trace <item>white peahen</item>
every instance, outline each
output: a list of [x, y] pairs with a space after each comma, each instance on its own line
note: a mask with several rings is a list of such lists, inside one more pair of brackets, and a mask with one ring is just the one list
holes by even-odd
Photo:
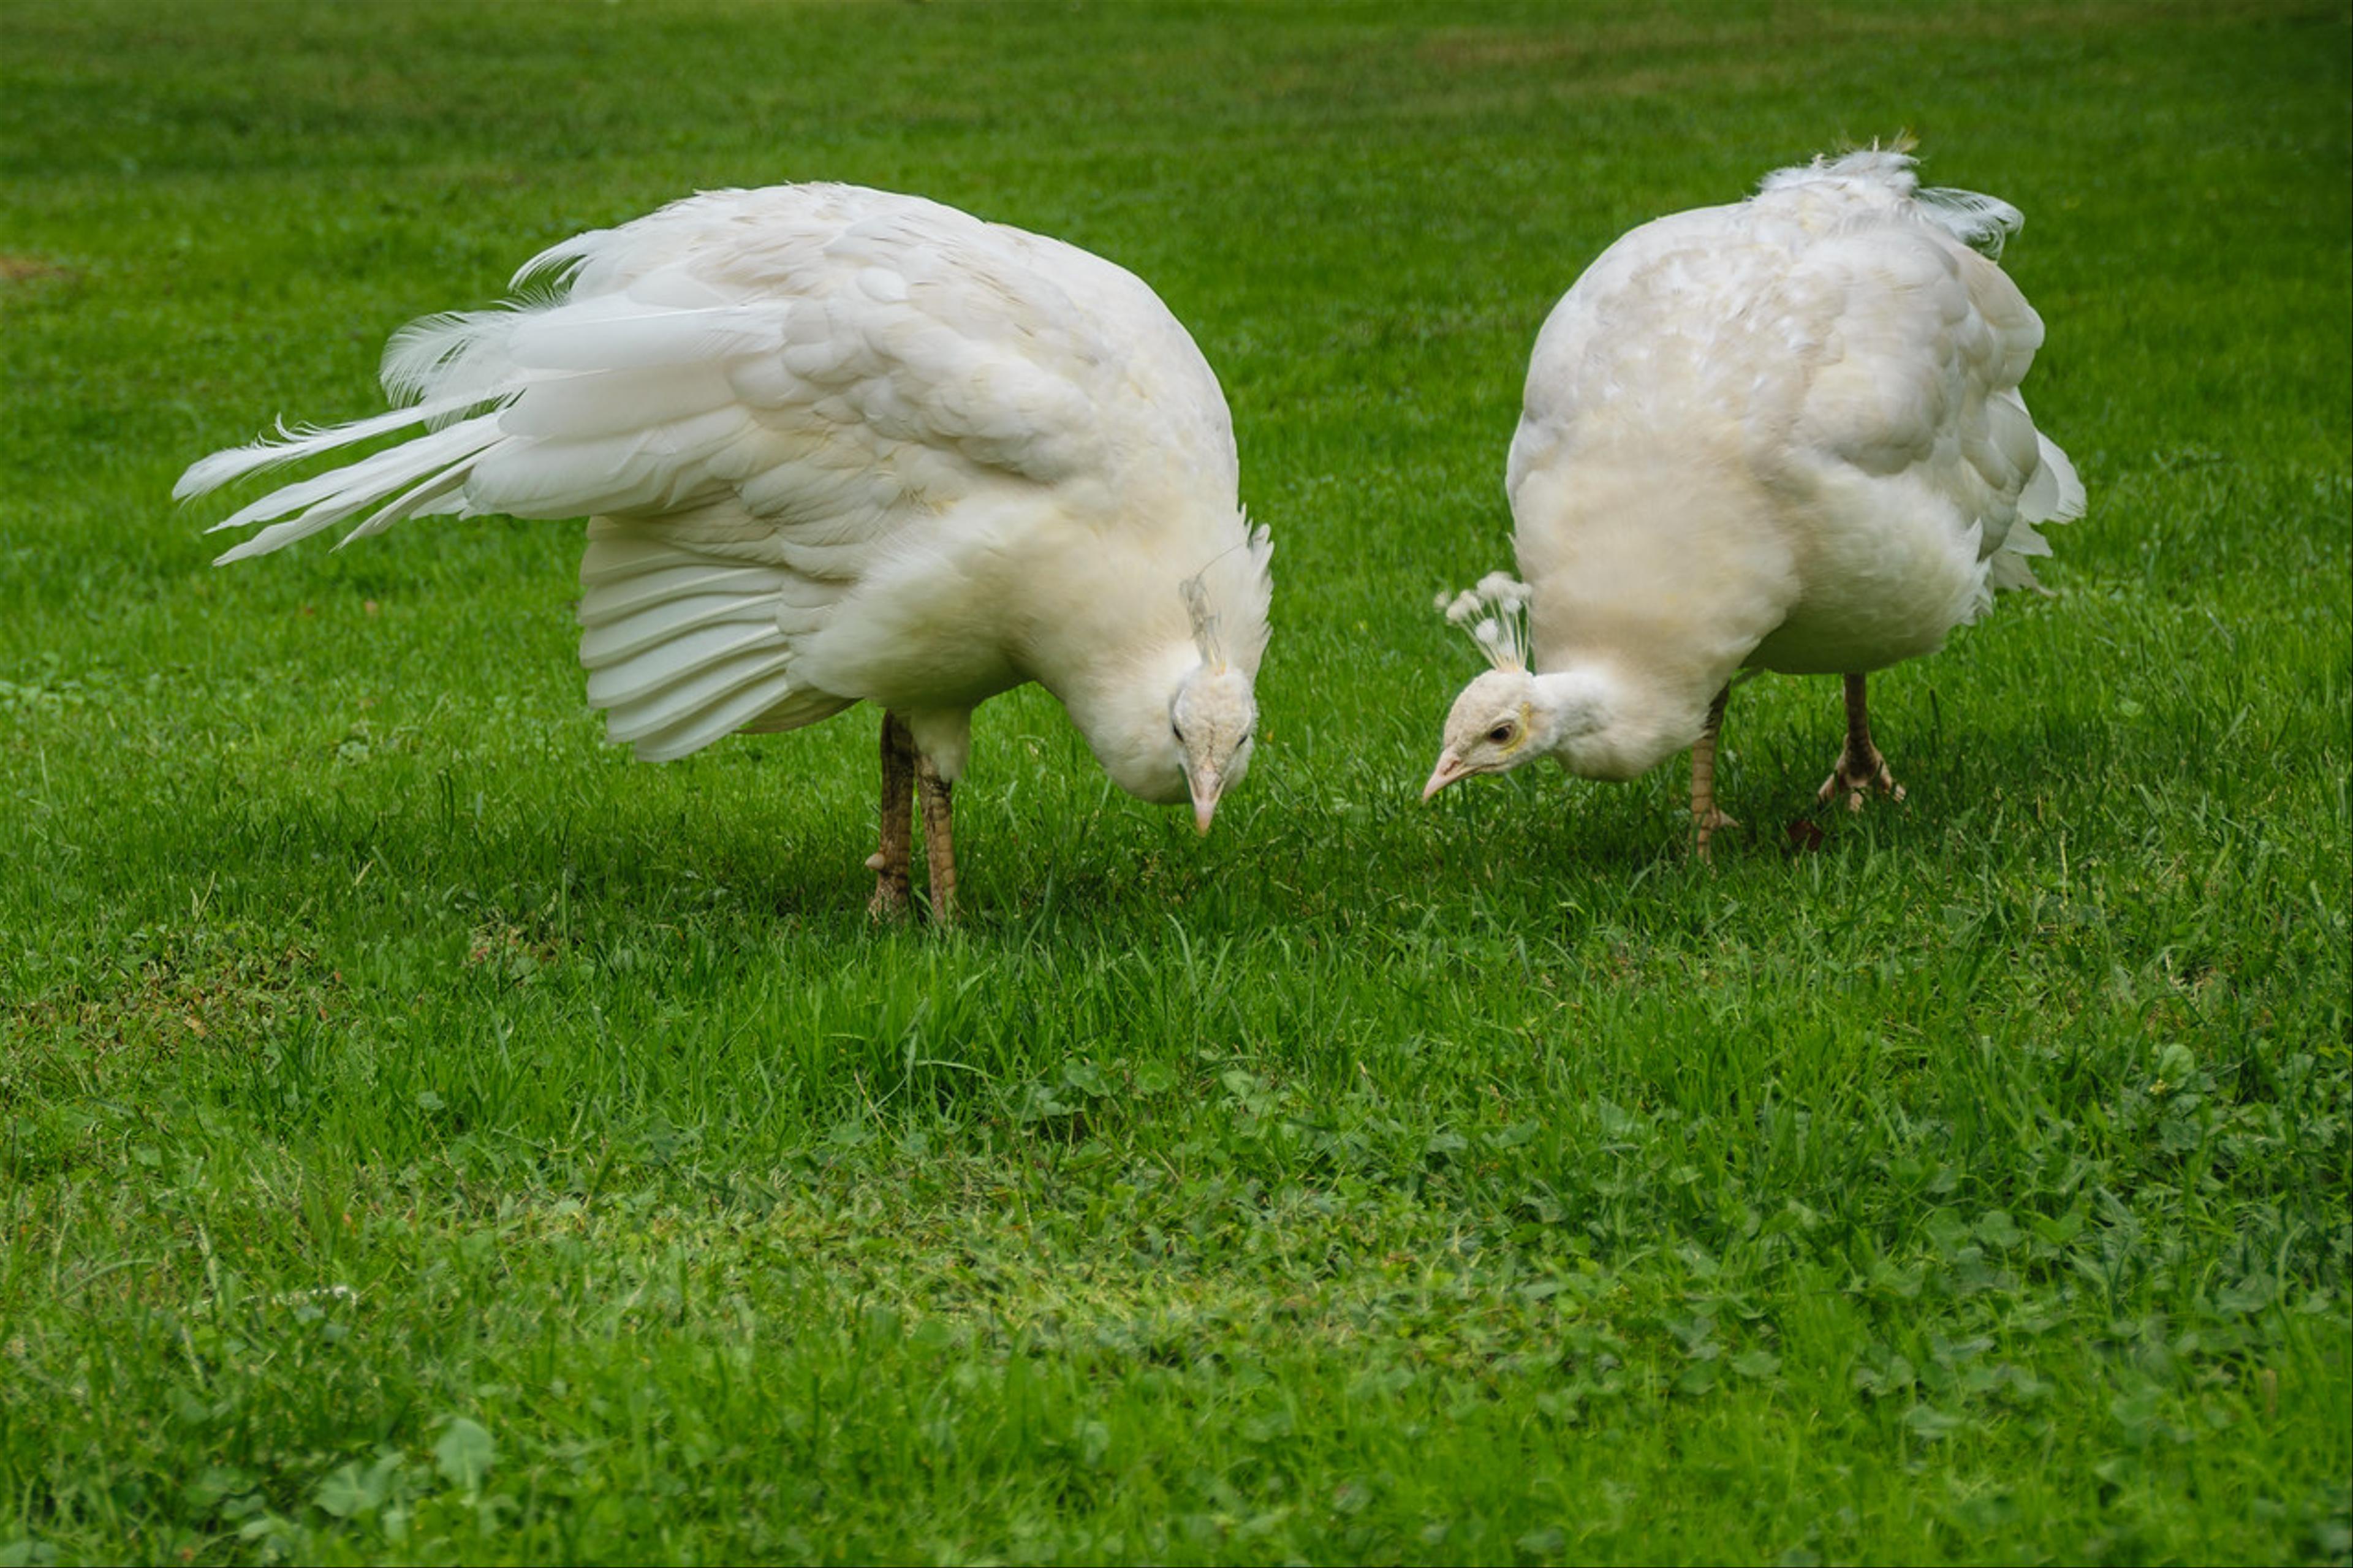
[[1844, 675], [1848, 738], [1821, 798], [1903, 793], [1869, 734], [1866, 674], [1930, 651], [1990, 605], [1994, 589], [2036, 585], [2026, 557], [2049, 552], [2034, 525], [2079, 516], [2084, 493], [2064, 453], [2037, 432], [2017, 389], [2044, 336], [2041, 320], [1995, 261], [2023, 219], [2006, 203], [1965, 192], [1919, 189], [1910, 156], [1875, 148], [1770, 174], [1749, 201], [1662, 217], [1626, 234], [1592, 264], [1556, 307], [1537, 339], [1506, 474], [1521, 583], [1496, 574], [1441, 607], [1471, 629], [1495, 668], [1473, 679], [1452, 706], [1425, 799], [1455, 780], [1550, 756], [1586, 778], [1629, 780], [1686, 747], [1693, 752], [1692, 810], [1700, 854], [1725, 818], [1714, 803], [1714, 751], [1731, 681], [1741, 669]]
[[1185, 330], [1143, 281], [1089, 252], [916, 198], [832, 184], [704, 193], [620, 226], [566, 239], [523, 266], [507, 307], [425, 318], [391, 338], [382, 374], [395, 413], [215, 454], [190, 468], [174, 492], [188, 498], [257, 471], [403, 430], [404, 442], [262, 497], [216, 526], [270, 525], [219, 558], [226, 563], [347, 523], [353, 539], [430, 513], [588, 520], [578, 608], [589, 700], [640, 759], [678, 759], [735, 731], [792, 730], [867, 700], [884, 709], [877, 912], [902, 910], [912, 895], [913, 794], [921, 803], [934, 918], [950, 919], [955, 891], [949, 793], [967, 761], [972, 710], [991, 696], [1034, 679], [1056, 695], [1113, 780], [1145, 801], [1192, 804], [1200, 830], [1250, 763], [1255, 720], [1253, 680], [1268, 639], [1271, 541], [1239, 507], [1237, 450], [1220, 386]]

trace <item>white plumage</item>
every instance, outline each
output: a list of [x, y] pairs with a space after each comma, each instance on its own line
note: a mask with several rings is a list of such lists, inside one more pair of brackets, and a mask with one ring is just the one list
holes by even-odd
[[1994, 589], [2033, 585], [2027, 558], [2049, 552], [2033, 525], [2078, 516], [2084, 494], [2065, 455], [2038, 433], [2017, 390], [2044, 335], [2041, 321], [1995, 260], [2023, 219], [2008, 204], [1969, 193], [1919, 190], [1910, 156], [1876, 148], [1771, 174], [1749, 201], [1670, 216], [1630, 231], [1597, 259], [1556, 307], [1536, 342], [1506, 475], [1522, 587], [1492, 579], [1473, 599], [1499, 604], [1512, 589], [1528, 605], [1534, 668], [1503, 656], [1457, 700], [1427, 795], [1455, 779], [1552, 755], [1583, 776], [1630, 779], [1687, 746], [1694, 750], [1694, 812], [1703, 852], [1715, 826], [1712, 751], [1729, 682], [1743, 668], [1847, 677], [1849, 743], [1822, 795], [1899, 790], [1868, 736], [1863, 676], [1928, 651], [1989, 605]]
[[422, 514], [589, 518], [579, 609], [589, 697], [641, 759], [676, 759], [737, 731], [790, 730], [865, 700], [886, 709], [881, 907], [907, 898], [908, 773], [921, 774], [937, 914], [950, 902], [945, 790], [964, 768], [974, 707], [1028, 679], [1053, 690], [1116, 783], [1145, 800], [1194, 803], [1200, 826], [1250, 761], [1254, 677], [1267, 641], [1271, 542], [1240, 510], [1236, 446], [1219, 385], [1184, 329], [1140, 279], [1088, 252], [916, 198], [837, 184], [702, 194], [627, 225], [565, 240], [523, 267], [508, 307], [420, 320], [393, 337], [382, 375], [396, 413], [212, 455], [187, 470], [178, 496], [387, 433], [409, 432], [403, 443], [262, 497], [217, 526], [269, 525], [219, 559], [232, 562], [334, 527], [358, 538]]

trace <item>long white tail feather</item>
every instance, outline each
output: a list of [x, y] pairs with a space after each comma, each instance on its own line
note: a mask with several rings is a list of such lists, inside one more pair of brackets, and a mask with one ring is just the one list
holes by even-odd
[[281, 487], [248, 503], [206, 531], [214, 533], [285, 516], [325, 503], [337, 506], [363, 497], [352, 510], [374, 505], [416, 480], [433, 475], [497, 438], [495, 417], [487, 416], [393, 447], [328, 472]]
[[676, 512], [699, 502], [717, 500], [725, 493], [723, 484], [679, 461], [657, 433], [623, 446], [506, 439], [483, 451], [475, 467], [475, 490], [494, 500], [496, 510], [516, 517], [554, 520], [593, 515], [620, 516]]
[[591, 254], [605, 247], [614, 229], [591, 229], [556, 242], [524, 262], [510, 279], [509, 291], [518, 294], [558, 294], [575, 282], [577, 274]]
[[732, 357], [780, 352], [785, 337], [785, 311], [776, 306], [719, 308], [702, 310], [650, 310], [624, 296], [590, 310], [577, 303], [560, 312], [527, 313], [514, 318], [506, 347], [514, 363], [535, 370], [594, 372], [617, 374], [688, 365], [717, 368]]
[[454, 395], [372, 417], [327, 427], [281, 426], [278, 436], [211, 454], [190, 466], [174, 485], [174, 498], [185, 500], [214, 490], [234, 480], [448, 415], [454, 415], [489, 400], [470, 395]]
[[444, 515], [463, 510], [462, 489], [468, 468], [459, 464], [431, 477], [396, 498], [348, 531], [334, 548], [339, 550], [357, 540], [383, 532], [398, 521], [420, 515]]
[[383, 507], [385, 512], [367, 520], [377, 531], [463, 483], [465, 466], [498, 437], [495, 416], [487, 416], [380, 452], [340, 469], [275, 491], [252, 503], [211, 531], [246, 525], [308, 507], [297, 516], [277, 522], [216, 558], [216, 565], [269, 552]]
[[516, 438], [543, 437], [586, 444], [643, 432], [685, 450], [693, 450], [741, 429], [748, 422], [721, 367], [679, 365], [633, 373], [573, 373], [533, 380], [528, 394], [506, 412], [503, 428]]
[[[774, 304], [685, 310], [651, 307], [625, 294], [441, 313], [416, 321], [395, 331], [383, 354], [379, 375], [387, 395], [396, 402], [508, 395], [529, 382], [536, 403], [565, 372], [632, 378], [644, 372], [691, 366], [718, 374], [728, 359], [781, 349], [786, 312]], [[650, 384], [633, 380], [627, 390], [639, 392]]]

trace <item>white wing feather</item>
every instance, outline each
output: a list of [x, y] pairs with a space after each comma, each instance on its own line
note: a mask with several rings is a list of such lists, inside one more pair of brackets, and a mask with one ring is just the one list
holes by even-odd
[[271, 525], [220, 558], [239, 560], [347, 523], [354, 539], [417, 514], [594, 517], [582, 571], [582, 657], [613, 734], [649, 758], [681, 755], [733, 730], [807, 723], [854, 700], [795, 681], [794, 655], [865, 580], [925, 533], [951, 527], [956, 503], [997, 487], [1117, 486], [1141, 465], [1176, 474], [1231, 515], [1239, 467], [1221, 392], [1188, 337], [1143, 283], [1088, 253], [921, 200], [841, 185], [705, 193], [623, 226], [573, 237], [524, 265], [511, 306], [426, 318], [394, 335], [383, 361], [386, 394], [413, 405], [382, 416], [215, 455], [189, 468], [174, 493], [190, 497], [253, 472], [421, 425], [406, 443], [261, 497], [219, 526]]

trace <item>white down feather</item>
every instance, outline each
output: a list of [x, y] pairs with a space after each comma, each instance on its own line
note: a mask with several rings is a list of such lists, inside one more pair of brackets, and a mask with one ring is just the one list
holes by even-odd
[[794, 728], [866, 699], [933, 722], [948, 777], [961, 765], [963, 717], [984, 698], [1031, 679], [1056, 691], [1120, 783], [1157, 799], [1167, 781], [1132, 776], [1130, 731], [1166, 731], [1166, 711], [1129, 712], [1195, 640], [1181, 584], [1198, 574], [1231, 662], [1253, 675], [1266, 642], [1269, 541], [1242, 519], [1230, 420], [1219, 387], [1189, 337], [1150, 289], [1124, 270], [1074, 247], [911, 197], [838, 184], [704, 193], [632, 223], [565, 239], [522, 268], [509, 306], [427, 318], [394, 335], [382, 371], [395, 413], [212, 455], [187, 470], [179, 496], [379, 436], [408, 432], [402, 443], [260, 498], [218, 526], [269, 524], [220, 560], [263, 553], [330, 528], [358, 537], [419, 515], [589, 518], [579, 612], [590, 700], [607, 712], [609, 733], [649, 760], [683, 756], [733, 731]]

